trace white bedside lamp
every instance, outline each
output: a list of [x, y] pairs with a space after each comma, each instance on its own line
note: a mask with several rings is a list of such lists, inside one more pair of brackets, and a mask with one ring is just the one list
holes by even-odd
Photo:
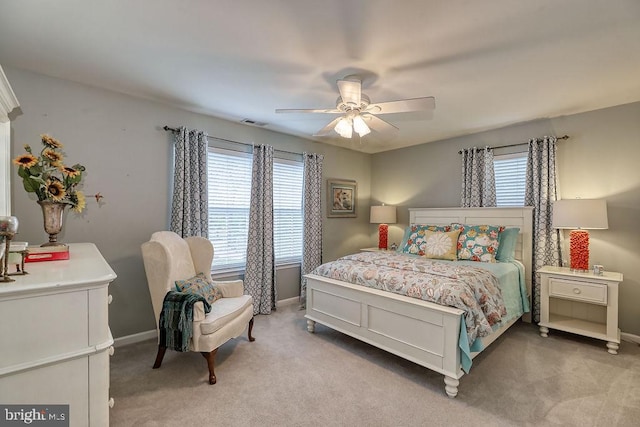
[[370, 223], [375, 223], [379, 224], [378, 231], [379, 229], [379, 241], [378, 248], [386, 250], [388, 245], [388, 223], [396, 223], [396, 207], [394, 206], [380, 205], [382, 206], [371, 206], [370, 215]]
[[608, 229], [608, 222], [606, 201], [601, 199], [566, 199], [553, 202], [553, 227], [561, 229], [573, 229], [570, 233], [570, 266], [573, 271], [585, 271], [589, 270], [589, 234], [587, 229]]

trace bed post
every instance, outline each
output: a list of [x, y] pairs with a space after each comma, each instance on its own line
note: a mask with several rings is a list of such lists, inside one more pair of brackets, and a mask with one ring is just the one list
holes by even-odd
[[308, 332], [313, 333], [315, 332], [315, 324], [316, 322], [312, 320], [308, 319], [307, 320], [307, 328]]
[[445, 389], [446, 393], [450, 398], [454, 398], [458, 395], [458, 390], [459, 380], [456, 378], [444, 375]]

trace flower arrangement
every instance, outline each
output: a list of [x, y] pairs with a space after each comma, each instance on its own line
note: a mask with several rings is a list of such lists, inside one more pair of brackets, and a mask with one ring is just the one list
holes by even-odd
[[[73, 211], [78, 213], [82, 212], [86, 205], [85, 193], [77, 189], [82, 180], [85, 167], [78, 163], [68, 167], [63, 163], [64, 157], [62, 150], [63, 145], [51, 136], [45, 134], [40, 137], [43, 147], [38, 156], [34, 155], [32, 149], [27, 143], [24, 147], [26, 153], [14, 158], [13, 163], [19, 167], [18, 174], [23, 180], [24, 189], [29, 193], [35, 193], [39, 201], [51, 201], [70, 205]], [[96, 200], [100, 197], [97, 193]]]

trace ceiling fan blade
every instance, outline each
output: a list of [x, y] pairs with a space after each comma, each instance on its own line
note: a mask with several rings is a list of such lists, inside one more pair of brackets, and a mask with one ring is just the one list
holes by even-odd
[[390, 132], [394, 132], [398, 130], [398, 128], [390, 123], [387, 122], [371, 114], [361, 114], [362, 117], [370, 128], [375, 131], [381, 133]]
[[275, 112], [278, 113], [325, 113], [332, 114], [341, 113], [343, 112], [335, 108], [331, 108], [333, 109], [276, 109]]
[[381, 114], [400, 113], [418, 111], [424, 111], [433, 110], [435, 107], [435, 97], [423, 97], [421, 98], [417, 98], [371, 104], [367, 107], [365, 111], [375, 114]]
[[330, 134], [334, 129], [336, 125], [338, 122], [342, 117], [338, 117], [329, 123], [313, 135], [314, 136], [326, 136]]
[[361, 101], [361, 82], [353, 80], [338, 80], [337, 83], [341, 98], [343, 103], [349, 104], [353, 104], [357, 107], [360, 107]]

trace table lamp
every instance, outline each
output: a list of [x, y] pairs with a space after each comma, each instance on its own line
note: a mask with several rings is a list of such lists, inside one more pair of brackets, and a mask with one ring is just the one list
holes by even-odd
[[370, 215], [370, 223], [374, 223], [379, 224], [378, 230], [379, 232], [379, 239], [378, 248], [386, 250], [388, 246], [388, 223], [396, 223], [396, 207], [394, 206], [380, 205], [382, 206], [371, 206]]
[[599, 199], [564, 199], [553, 202], [553, 216], [552, 223], [554, 228], [565, 229], [571, 229], [570, 236], [570, 266], [571, 270], [581, 272], [589, 270], [589, 233], [586, 229], [608, 229], [608, 223], [606, 201]]

